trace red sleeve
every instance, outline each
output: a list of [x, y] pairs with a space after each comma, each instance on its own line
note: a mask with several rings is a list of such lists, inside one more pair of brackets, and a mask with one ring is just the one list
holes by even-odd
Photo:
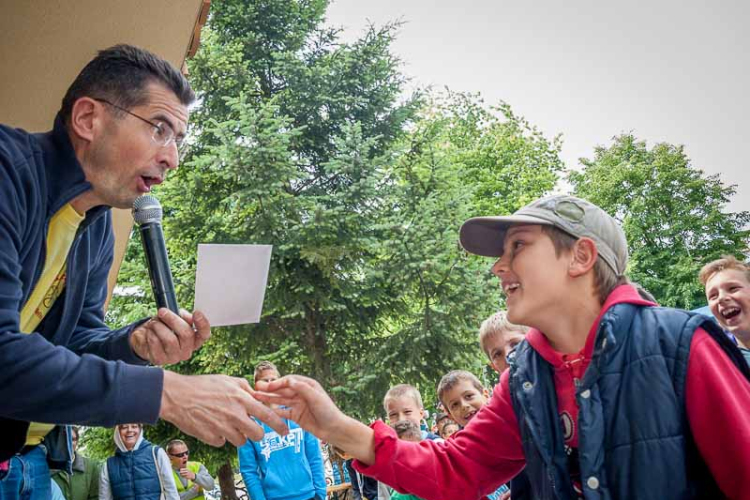
[[723, 493], [733, 499], [750, 499], [750, 475], [747, 470], [750, 465], [750, 384], [719, 346], [702, 328], [695, 332], [691, 345], [686, 386], [686, 406], [691, 429], [700, 452]]
[[475, 500], [494, 491], [521, 471], [525, 463], [518, 425], [509, 394], [508, 373], [507, 369], [489, 401], [471, 421], [467, 427], [453, 435], [449, 440], [442, 442], [427, 440], [417, 443], [398, 440], [395, 431], [379, 420], [372, 425], [374, 431], [375, 463], [368, 467], [355, 460], [354, 467], [361, 472], [393, 487], [398, 491], [412, 494], [426, 500]]

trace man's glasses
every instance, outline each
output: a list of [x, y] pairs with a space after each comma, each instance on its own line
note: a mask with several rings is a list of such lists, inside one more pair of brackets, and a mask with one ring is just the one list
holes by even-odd
[[130, 111], [127, 109], [111, 102], [105, 99], [97, 98], [92, 99], [109, 105], [134, 117], [148, 124], [152, 127], [152, 140], [158, 145], [166, 147], [174, 142], [179, 150], [181, 149], [183, 145], [184, 137], [178, 137], [172, 127], [165, 123], [156, 123]]
[[189, 455], [189, 451], [183, 451], [185, 452], [177, 453], [170, 453], [171, 456], [180, 458], [185, 457], [186, 457]]

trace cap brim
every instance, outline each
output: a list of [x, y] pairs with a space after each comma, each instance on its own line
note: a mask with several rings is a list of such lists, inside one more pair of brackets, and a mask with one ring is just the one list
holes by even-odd
[[548, 221], [540, 218], [527, 215], [511, 215], [509, 216], [487, 217], [477, 217], [467, 220], [460, 229], [460, 242], [463, 248], [470, 253], [488, 257], [500, 257], [503, 253], [505, 233], [511, 225], [530, 224], [553, 225]]

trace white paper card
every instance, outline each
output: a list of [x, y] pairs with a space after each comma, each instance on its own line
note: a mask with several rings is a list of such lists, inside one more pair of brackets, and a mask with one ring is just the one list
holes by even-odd
[[266, 288], [272, 245], [241, 245], [199, 244], [195, 289], [195, 309], [203, 312], [212, 326], [223, 326], [255, 323], [259, 321]]

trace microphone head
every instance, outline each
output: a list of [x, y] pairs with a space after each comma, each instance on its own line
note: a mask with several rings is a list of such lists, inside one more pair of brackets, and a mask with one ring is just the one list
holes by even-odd
[[157, 198], [152, 195], [144, 195], [137, 198], [133, 203], [132, 214], [135, 221], [139, 226], [147, 223], [161, 223], [163, 213], [162, 208]]

